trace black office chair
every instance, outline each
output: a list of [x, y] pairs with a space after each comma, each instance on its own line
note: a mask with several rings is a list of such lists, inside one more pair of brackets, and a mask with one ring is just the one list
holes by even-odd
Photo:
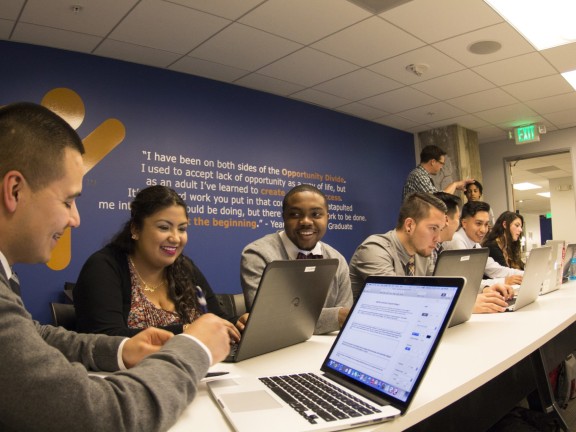
[[75, 284], [74, 282], [65, 282], [64, 285], [64, 289], [65, 299], [71, 303], [73, 303], [73, 291]]
[[76, 318], [75, 309], [72, 304], [56, 303], [50, 303], [53, 323], [54, 326], [60, 326], [68, 330], [76, 331]]
[[216, 297], [222, 310], [231, 316], [238, 317], [242, 315], [246, 312], [246, 308], [243, 294], [216, 294]]

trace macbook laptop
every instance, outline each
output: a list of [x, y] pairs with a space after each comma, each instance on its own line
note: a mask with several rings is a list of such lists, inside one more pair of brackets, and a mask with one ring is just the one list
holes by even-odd
[[512, 299], [508, 301], [508, 306], [506, 310], [507, 312], [515, 311], [535, 301], [539, 296], [542, 284], [547, 274], [548, 268], [548, 262], [551, 250], [548, 245], [543, 247], [533, 248], [530, 252], [526, 264], [522, 281], [517, 291], [517, 295]]
[[280, 260], [269, 263], [264, 270], [246, 325], [239, 343], [232, 348], [231, 353], [225, 361], [236, 362], [305, 341], [311, 337], [327, 296], [330, 286], [338, 267], [338, 259], [304, 259], [300, 260]]
[[562, 276], [563, 278], [563, 282], [567, 282], [569, 279], [569, 273], [571, 260], [575, 255], [576, 257], [576, 243], [569, 243], [566, 247], [563, 266]]
[[489, 254], [488, 248], [476, 248], [474, 249], [446, 250], [439, 255], [434, 271], [434, 276], [459, 276], [464, 278], [466, 282], [463, 290], [456, 305], [453, 315], [449, 323], [449, 327], [460, 324], [470, 319], [480, 288], [486, 264]]
[[[364, 287], [321, 366], [321, 371], [279, 376], [230, 378], [207, 383], [210, 393], [235, 430], [241, 432], [253, 432], [257, 423], [260, 430], [272, 430], [276, 432], [315, 431], [335, 431], [390, 420], [406, 412], [430, 363], [455, 306], [465, 281], [461, 278], [430, 277], [371, 276], [366, 279]], [[319, 386], [318, 395], [312, 395]]]
[[543, 295], [556, 290], [559, 289], [562, 283], [563, 275], [563, 266], [565, 251], [565, 241], [561, 240], [546, 240], [546, 246], [551, 246], [551, 250], [547, 274], [543, 282], [540, 294]]

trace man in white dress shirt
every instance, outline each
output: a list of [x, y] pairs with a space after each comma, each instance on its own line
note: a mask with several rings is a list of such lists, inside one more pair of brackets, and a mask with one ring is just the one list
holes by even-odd
[[[514, 292], [512, 287], [501, 282], [497, 283], [489, 280], [483, 280], [479, 288], [479, 292], [474, 306], [473, 313], [485, 313], [504, 312], [508, 305], [506, 301], [514, 296]], [[432, 275], [436, 263], [437, 257], [445, 247], [446, 243], [450, 242], [454, 237], [455, 233], [458, 228], [460, 216], [460, 205], [461, 201], [457, 196], [443, 192], [436, 192], [434, 195], [445, 203], [447, 208], [447, 222], [446, 226], [441, 232], [441, 241], [437, 247], [434, 262], [431, 261], [429, 272]]]
[[[481, 244], [489, 229], [490, 217], [490, 205], [481, 201], [469, 201], [462, 207], [461, 221], [461, 228], [454, 235], [452, 240], [444, 244], [444, 249], [467, 249], [481, 247]], [[491, 279], [503, 279], [506, 284], [511, 285], [520, 284], [522, 280], [523, 271], [502, 266], [496, 262], [493, 258], [489, 257], [485, 269], [485, 275]]]

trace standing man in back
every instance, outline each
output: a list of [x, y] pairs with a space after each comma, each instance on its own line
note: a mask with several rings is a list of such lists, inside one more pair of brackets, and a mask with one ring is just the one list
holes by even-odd
[[[434, 145], [428, 145], [421, 150], [420, 157], [420, 164], [410, 172], [406, 180], [403, 190], [403, 200], [412, 193], [417, 192], [422, 192], [433, 193], [440, 190], [434, 184], [430, 176], [438, 174], [442, 169], [446, 162], [446, 152], [439, 147]], [[454, 194], [456, 190], [463, 190], [467, 184], [473, 181], [473, 179], [464, 179], [466, 180], [455, 181], [444, 188], [444, 192]]]

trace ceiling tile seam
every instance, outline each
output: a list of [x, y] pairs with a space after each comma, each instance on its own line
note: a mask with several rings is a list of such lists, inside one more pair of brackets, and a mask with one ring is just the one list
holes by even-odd
[[[192, 57], [201, 60], [206, 61], [206, 60], [195, 57], [191, 55], [193, 51], [197, 49], [231, 26], [236, 22], [232, 21], [226, 18], [219, 17], [217, 18], [225, 19], [228, 23], [228, 24], [198, 43], [185, 53], [177, 53], [181, 56], [167, 66], [168, 68], [172, 66], [179, 61], [188, 57]], [[212, 62], [212, 63], [221, 64], [221, 63]], [[231, 65], [224, 65], [227, 66]]]
[[503, 19], [496, 24], [492, 24], [476, 28], [472, 30], [466, 31], [452, 35], [448, 37], [437, 40], [431, 41], [426, 41], [419, 37], [398, 26], [392, 21], [388, 20], [384, 17], [380, 16], [380, 18], [395, 26], [401, 30], [423, 41], [428, 45], [432, 45], [440, 43], [469, 34], [491, 27], [507, 22]]
[[[323, 36], [305, 45], [311, 48], [313, 47], [311, 45], [315, 44], [335, 35], [361, 23], [374, 17], [375, 15], [373, 14], [369, 16], [368, 16], [350, 24], [344, 27], [338, 28], [338, 30]], [[322, 52], [322, 51], [315, 49], [318, 51]], [[361, 9], [363, 8], [358, 8]]]
[[[19, 25], [25, 25], [32, 26], [45, 29], [49, 29], [79, 35], [87, 36], [99, 39], [101, 43], [101, 41], [105, 40], [103, 36], [71, 30], [65, 30], [61, 28], [44, 25], [25, 21], [21, 21], [16, 24]], [[20, 41], [12, 36], [7, 40]], [[91, 50], [90, 53], [94, 53]]]
[[[24, 2], [21, 7], [19, 12], [16, 18], [13, 22], [13, 25], [11, 30], [9, 33], [8, 39], [10, 40], [12, 39], [17, 26], [21, 18], [27, 3], [28, 2]], [[7, 20], [10, 21], [12, 20]]]
[[95, 54], [96, 50], [106, 41], [114, 30], [129, 16], [142, 1], [143, 0], [138, 0], [116, 23], [107, 34], [102, 37], [102, 38], [90, 52], [90, 53]]
[[[335, 96], [342, 97], [342, 96], [332, 93], [329, 91], [316, 89], [316, 87], [334, 80], [359, 71], [362, 70], [366, 70], [369, 72], [375, 73], [374, 72], [363, 67], [359, 67], [359, 68], [349, 72], [347, 72], [324, 81], [317, 83], [312, 86], [306, 88], [320, 91]], [[392, 78], [386, 77], [382, 75], [378, 74], [379, 75], [394, 82], [395, 83], [399, 84], [399, 87], [378, 93], [371, 94], [371, 95], [359, 98], [355, 98], [355, 99], [351, 101], [361, 101], [366, 99], [384, 94], [389, 92], [403, 88], [408, 86]]]
[[[338, 76], [339, 77], [356, 71], [363, 68], [360, 66], [348, 61], [340, 58], [330, 54], [315, 49], [309, 46], [302, 46], [302, 47], [277, 59], [258, 68], [250, 72], [255, 73], [266, 76], [272, 78], [276, 78], [265, 73], [261, 72], [261, 70], [294, 54], [307, 48], [329, 56], [345, 62], [350, 64], [358, 68]], [[314, 84], [305, 88], [311, 88], [318, 85], [322, 84], [338, 77], [331, 77], [331, 78]], [[232, 82], [242, 79], [244, 76], [238, 78]], [[302, 86], [302, 83], [292, 83], [294, 84]]]
[[235, 19], [231, 19], [227, 17], [217, 14], [213, 12], [210, 12], [187, 5], [176, 2], [169, 0], [163, 0], [164, 2], [183, 7], [192, 10], [206, 14], [216, 17], [224, 19], [229, 21], [236, 22], [247, 15], [251, 13], [258, 8], [269, 0], [264, 0], [250, 9], [243, 13]]
[[549, 64], [557, 73], [561, 75], [563, 72], [558, 68], [545, 56], [544, 56], [542, 52], [544, 50], [539, 50], [541, 51], [537, 51], [545, 62]]

